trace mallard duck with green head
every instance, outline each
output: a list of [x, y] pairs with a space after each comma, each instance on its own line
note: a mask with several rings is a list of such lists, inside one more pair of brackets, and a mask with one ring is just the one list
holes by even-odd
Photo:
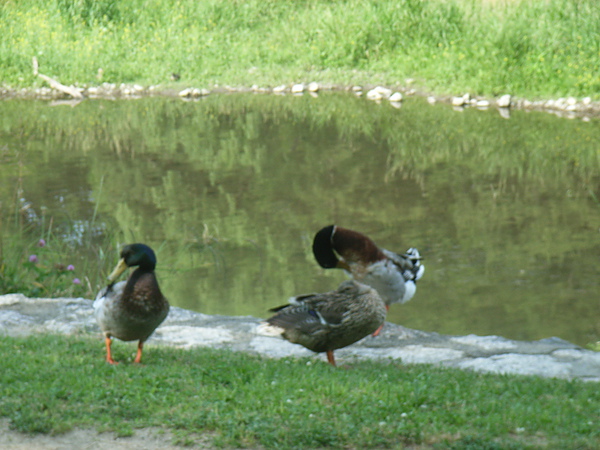
[[[119, 262], [108, 278], [109, 285], [101, 290], [93, 304], [97, 321], [105, 336], [106, 350], [106, 361], [111, 364], [117, 363], [112, 357], [111, 351], [112, 337], [125, 341], [138, 341], [138, 348], [134, 363], [141, 363], [143, 344], [168, 315], [169, 309], [169, 304], [161, 291], [154, 271], [157, 260], [154, 252], [149, 246], [139, 243], [125, 245], [121, 252]], [[130, 275], [127, 280], [115, 284], [116, 279], [130, 267], [137, 267]]]
[[386, 315], [386, 309], [385, 304], [377, 291], [370, 287], [352, 280], [348, 280], [342, 283], [337, 290], [329, 292], [296, 296], [291, 298], [288, 304], [271, 309], [275, 314], [259, 327], [259, 332], [268, 335], [279, 335], [291, 342], [299, 344], [315, 352], [326, 352], [329, 363], [335, 366], [334, 350], [348, 346], [354, 343], [377, 330], [384, 322]]

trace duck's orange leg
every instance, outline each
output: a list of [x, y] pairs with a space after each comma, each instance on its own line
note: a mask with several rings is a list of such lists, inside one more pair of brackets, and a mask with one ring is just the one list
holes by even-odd
[[375, 332], [373, 332], [372, 337], [377, 337], [380, 333], [383, 328], [384, 324], [381, 324]]
[[325, 353], [327, 353], [327, 357], [328, 361], [331, 365], [336, 366], [336, 364], [333, 351], [331, 350], [330, 350]]
[[[383, 322], [378, 328], [372, 335], [372, 337], [374, 337], [378, 336], [383, 328], [384, 324]], [[386, 311], [389, 311], [389, 305], [386, 304], [385, 307], [386, 307]]]
[[134, 360], [134, 363], [141, 363], [142, 354], [143, 346], [143, 342], [140, 340], [138, 344], [138, 347], [136, 356]]
[[114, 365], [119, 364], [112, 357], [111, 351], [111, 347], [112, 341], [111, 337], [107, 335], [105, 338], [106, 352], [106, 360], [109, 364]]

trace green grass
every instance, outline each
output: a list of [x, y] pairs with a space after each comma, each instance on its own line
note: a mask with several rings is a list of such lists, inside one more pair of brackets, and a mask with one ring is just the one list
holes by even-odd
[[597, 384], [530, 377], [489, 375], [425, 366], [363, 362], [336, 369], [324, 363], [300, 359], [271, 360], [245, 354], [206, 349], [184, 350], [147, 345], [144, 366], [130, 364], [135, 345], [115, 342], [115, 357], [122, 362], [116, 367], [105, 364], [103, 344], [100, 339], [48, 336], [23, 338], [0, 337], [0, 352], [3, 356], [0, 378], [0, 417], [7, 417], [13, 429], [29, 433], [62, 433], [74, 427], [84, 427], [130, 435], [139, 427], [157, 426], [172, 430], [179, 443], [188, 443], [194, 434], [208, 434], [216, 447], [305, 448], [378, 448], [420, 445], [424, 447], [485, 449], [502, 448], [597, 448], [600, 443], [600, 393]]
[[308, 0], [299, 2], [270, 0], [222, 1], [133, 0], [128, 2], [79, 0], [5, 1], [0, 7], [0, 80], [11, 87], [36, 86], [42, 82], [32, 75], [31, 61], [34, 56], [40, 61], [40, 71], [65, 83], [98, 84], [98, 70], [103, 69], [102, 81], [118, 83], [169, 84], [171, 72], [181, 74], [179, 85], [274, 85], [282, 83], [318, 81], [339, 84], [403, 84], [409, 76], [423, 89], [440, 93], [464, 93], [495, 95], [506, 93], [532, 98], [543, 96], [597, 96], [600, 89], [600, 45], [597, 38], [600, 19], [600, 4], [595, 0], [525, 0], [503, 1], [467, 0], [348, 0], [344, 1]]

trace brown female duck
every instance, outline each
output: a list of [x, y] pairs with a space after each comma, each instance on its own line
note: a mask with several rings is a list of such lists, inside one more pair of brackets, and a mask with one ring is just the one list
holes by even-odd
[[[168, 315], [169, 309], [169, 303], [160, 290], [154, 271], [156, 264], [156, 257], [152, 249], [144, 244], [137, 243], [124, 246], [121, 252], [121, 259], [108, 278], [109, 284], [98, 294], [94, 303], [94, 308], [97, 321], [105, 336], [106, 350], [107, 354], [106, 361], [111, 364], [116, 364], [111, 353], [112, 337], [125, 341], [138, 340], [138, 348], [134, 363], [141, 363], [143, 344]], [[115, 284], [116, 279], [129, 267], [138, 267], [130, 275], [128, 279]]]
[[270, 310], [277, 313], [267, 320], [263, 330], [272, 335], [279, 334], [290, 342], [299, 344], [315, 352], [326, 352], [329, 363], [335, 366], [334, 350], [345, 347], [352, 344], [373, 332], [382, 325], [386, 315], [386, 309], [384, 303], [375, 290], [366, 285], [350, 280], [341, 284], [337, 290], [325, 293], [301, 295], [290, 299], [290, 303]]

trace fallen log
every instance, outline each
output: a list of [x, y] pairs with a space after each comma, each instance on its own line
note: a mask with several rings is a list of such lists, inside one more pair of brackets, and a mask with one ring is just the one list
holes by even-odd
[[37, 59], [33, 56], [33, 70], [34, 74], [41, 78], [45, 81], [53, 88], [67, 94], [71, 96], [75, 99], [83, 99], [83, 95], [81, 93], [77, 88], [70, 86], [66, 86], [46, 75], [39, 73], [38, 68], [38, 64]]

